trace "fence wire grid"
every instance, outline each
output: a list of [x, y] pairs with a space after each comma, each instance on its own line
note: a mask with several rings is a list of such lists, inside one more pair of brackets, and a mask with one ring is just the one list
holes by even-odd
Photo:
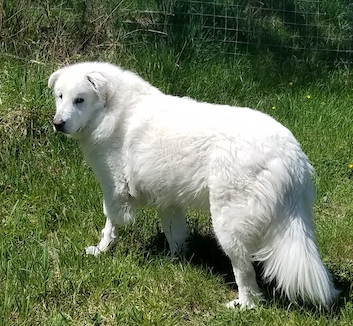
[[159, 0], [159, 10], [148, 10], [140, 12], [140, 22], [148, 32], [154, 33], [159, 37], [166, 37], [174, 41], [187, 40], [194, 42], [200, 41], [207, 46], [212, 46], [222, 53], [236, 57], [246, 55], [258, 54], [260, 52], [268, 52], [283, 58], [294, 57], [299, 59], [331, 62], [349, 64], [353, 63], [353, 3], [346, 5], [341, 0], [286, 0], [282, 1], [268, 0], [253, 1], [249, 0], [181, 0], [167, 1]]

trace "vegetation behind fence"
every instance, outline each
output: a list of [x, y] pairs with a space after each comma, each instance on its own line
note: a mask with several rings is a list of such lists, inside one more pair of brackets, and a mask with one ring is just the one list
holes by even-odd
[[107, 50], [118, 53], [132, 47], [141, 46], [153, 46], [157, 43], [165, 45], [171, 49], [183, 54], [186, 58], [196, 53], [221, 54], [234, 58], [246, 55], [269, 55], [275, 59], [284, 60], [291, 59], [317, 63], [338, 64], [336, 63], [350, 64], [353, 60], [353, 5], [347, 0], [288, 0], [282, 1], [266, 0], [262, 1], [246, 0], [227, 1], [223, 0], [180, 0], [114, 1], [82, 0], [76, 1], [64, 0], [59, 2], [51, 0], [39, 1], [9, 0], [1, 4], [0, 26], [2, 49], [3, 53], [32, 59], [49, 60], [68, 60], [88, 53], [94, 57]]

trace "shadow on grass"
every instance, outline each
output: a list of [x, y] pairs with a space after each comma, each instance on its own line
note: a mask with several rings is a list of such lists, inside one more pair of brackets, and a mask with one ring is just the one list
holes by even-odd
[[[334, 276], [334, 282], [337, 288], [341, 291], [340, 296], [336, 303], [330, 309], [319, 308], [312, 305], [300, 302], [293, 304], [277, 290], [275, 282], [265, 283], [262, 279], [262, 264], [254, 262], [254, 266], [256, 273], [257, 281], [263, 293], [266, 300], [263, 305], [266, 307], [276, 307], [286, 309], [287, 311], [296, 310], [301, 310], [312, 313], [315, 317], [325, 315], [328, 317], [336, 317], [340, 315], [341, 308], [343, 308], [349, 300], [353, 286], [352, 280], [348, 278], [338, 277], [338, 270], [331, 271]], [[229, 259], [222, 250], [217, 241], [212, 235], [204, 235], [195, 233], [190, 236], [188, 251], [181, 259], [185, 260], [190, 264], [196, 267], [205, 269], [213, 275], [219, 275], [223, 278], [225, 283], [233, 290], [237, 289], [233, 274], [232, 267]], [[165, 255], [170, 254], [169, 248], [165, 237], [163, 233], [159, 233], [150, 240], [147, 249], [149, 255]]]

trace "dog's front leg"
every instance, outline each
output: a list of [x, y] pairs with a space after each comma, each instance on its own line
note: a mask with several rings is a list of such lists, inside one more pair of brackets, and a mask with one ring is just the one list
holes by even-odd
[[164, 233], [166, 237], [170, 248], [171, 254], [175, 254], [186, 249], [187, 243], [187, 238], [190, 236], [186, 229], [186, 223], [185, 214], [184, 210], [178, 209], [170, 209], [168, 210], [164, 210], [159, 212], [161, 219], [162, 224]]
[[108, 201], [106, 197], [103, 203], [103, 207], [104, 213], [106, 217], [106, 222], [105, 226], [102, 231], [102, 238], [97, 246], [90, 246], [86, 248], [86, 254], [97, 256], [102, 252], [106, 252], [116, 244], [117, 240], [117, 236], [116, 234], [118, 227], [125, 224], [134, 218], [133, 211], [129, 202], [124, 200], [109, 200]]
[[86, 248], [86, 254], [90, 254], [96, 256], [97, 256], [102, 252], [104, 252], [108, 250], [115, 244], [117, 239], [116, 235], [116, 231], [117, 227], [109, 217], [107, 216], [106, 222], [105, 226], [102, 231], [102, 237], [98, 245], [96, 246], [90, 246]]

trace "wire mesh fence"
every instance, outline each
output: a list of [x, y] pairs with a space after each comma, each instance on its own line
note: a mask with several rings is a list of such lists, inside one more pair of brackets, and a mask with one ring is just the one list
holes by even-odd
[[307, 61], [317, 64], [321, 62], [353, 64], [353, 2], [349, 0], [169, 0], [82, 0], [78, 1], [64, 0], [60, 1], [50, 0], [43, 1], [7, 0], [0, 9], [0, 52], [20, 56], [56, 58], [67, 58], [89, 53], [99, 53], [104, 50], [118, 51], [132, 45], [148, 44], [154, 47], [159, 41], [179, 53], [187, 53], [186, 58], [198, 51], [202, 51], [216, 55], [223, 54], [236, 59], [241, 56], [256, 56], [266, 54], [278, 60], [289, 59]]
[[253, 55], [263, 51], [282, 58], [294, 57], [303, 60], [314, 60], [318, 62], [342, 63], [349, 64], [353, 62], [353, 3], [346, 3], [340, 0], [286, 0], [282, 1], [272, 0], [181, 0], [167, 1], [159, 0], [159, 10], [148, 10], [139, 12], [146, 14], [140, 17], [140, 21], [144, 24], [149, 33], [154, 33], [158, 37], [166, 37], [175, 42], [201, 42], [206, 47], [216, 48], [219, 52], [236, 57], [246, 55]]

